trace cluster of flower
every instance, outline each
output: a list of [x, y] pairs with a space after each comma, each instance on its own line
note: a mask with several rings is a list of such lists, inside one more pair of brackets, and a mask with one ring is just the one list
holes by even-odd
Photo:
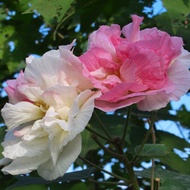
[[17, 79], [7, 81], [7, 87], [5, 87], [9, 100], [1, 111], [7, 128], [7, 133], [2, 144], [4, 148], [3, 154], [4, 158], [0, 160], [0, 164], [5, 166], [1, 171], [14, 175], [28, 173], [36, 169], [41, 177], [47, 180], [52, 180], [63, 175], [81, 152], [81, 138], [80, 134], [85, 128], [91, 117], [95, 107], [104, 111], [113, 111], [136, 103], [139, 109], [148, 111], [157, 110], [167, 105], [170, 100], [177, 100], [189, 90], [190, 84], [190, 73], [188, 69], [190, 65], [190, 53], [183, 49], [183, 42], [181, 38], [177, 37], [171, 37], [166, 33], [155, 28], [140, 30], [140, 25], [143, 18], [133, 15], [133, 22], [127, 25], [121, 30], [119, 26], [115, 24], [108, 26], [101, 26], [98, 30], [93, 32], [89, 37], [88, 48], [86, 52], [77, 58], [71, 50], [74, 43], [66, 46], [60, 46], [58, 50], [52, 50], [46, 53], [40, 58], [36, 58], [29, 56], [26, 60], [26, 67], [24, 72], [21, 71]]

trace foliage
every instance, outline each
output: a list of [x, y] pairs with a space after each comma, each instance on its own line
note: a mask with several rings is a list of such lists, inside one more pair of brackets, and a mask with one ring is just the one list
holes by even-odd
[[[187, 109], [184, 105], [173, 114], [174, 111], [169, 104], [167, 107], [158, 111], [155, 124], [153, 127], [156, 135], [156, 144], [152, 144], [152, 138], [148, 135], [151, 118], [151, 113], [147, 112], [142, 112], [133, 107], [130, 112], [130, 117], [127, 126], [127, 133], [124, 135], [126, 120], [129, 116], [129, 110], [125, 109], [118, 110], [114, 113], [105, 114], [98, 110], [96, 110], [86, 130], [82, 133], [83, 139], [83, 149], [80, 156], [86, 159], [78, 159], [73, 167], [90, 168], [81, 172], [74, 172], [66, 175], [54, 182], [44, 182], [34, 171], [28, 176], [12, 176], [0, 174], [0, 180], [1, 188], [6, 189], [11, 189], [44, 190], [48, 188], [52, 190], [67, 189], [75, 190], [76, 189], [92, 190], [107, 189], [129, 189], [132, 187], [126, 185], [129, 175], [118, 154], [121, 140], [124, 142], [123, 153], [134, 166], [143, 171], [135, 171], [140, 186], [144, 189], [151, 189], [149, 184], [151, 173], [151, 169], [147, 168], [153, 157], [155, 160], [155, 179], [160, 179], [159, 183], [155, 181], [159, 190], [181, 189], [186, 190], [190, 189], [189, 183], [190, 177], [190, 156], [188, 150], [190, 137], [182, 137], [174, 135], [172, 129], [168, 131], [166, 126], [163, 126], [163, 130], [158, 129], [160, 125], [159, 121], [172, 121], [181, 134], [184, 129], [190, 134], [189, 113]], [[142, 25], [142, 28], [152, 27], [156, 26], [172, 35], [176, 35], [183, 38], [186, 49], [190, 51], [190, 41], [189, 37], [190, 29], [190, 11], [189, 13], [190, 0], [163, 0], [163, 5], [167, 11], [153, 16], [153, 8], [154, 0], [88, 0], [60, 0], [56, 1], [52, 0], [45, 1], [29, 0], [1, 0], [0, 5], [0, 79], [2, 85], [7, 79], [14, 78], [20, 69], [24, 69], [25, 65], [24, 61], [27, 56], [31, 54], [41, 55], [51, 49], [56, 49], [59, 45], [71, 43], [75, 38], [77, 45], [74, 50], [75, 54], [80, 55], [86, 48], [87, 37], [95, 29], [104, 24], [109, 25], [113, 23], [118, 23], [121, 27], [131, 22], [130, 14], [136, 14], [145, 18]], [[117, 175], [103, 175], [104, 171], [102, 172], [92, 164], [105, 169], [109, 166], [111, 171]], [[0, 110], [7, 101], [3, 93], [2, 86], [0, 92], [2, 96], [0, 100]], [[3, 142], [5, 127], [0, 127], [0, 141]], [[141, 144], [147, 134], [147, 141], [141, 149]], [[2, 118], [0, 118], [1, 123], [3, 123]]]

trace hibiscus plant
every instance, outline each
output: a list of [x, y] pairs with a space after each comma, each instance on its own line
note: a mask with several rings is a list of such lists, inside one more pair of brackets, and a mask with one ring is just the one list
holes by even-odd
[[190, 88], [190, 42], [188, 36], [189, 28], [189, 11], [190, 1], [177, 0], [174, 4], [170, 0], [157, 1], [162, 11], [158, 14], [152, 12], [157, 4], [153, 0], [137, 1], [113, 1], [61, 0], [55, 1], [19, 0], [0, 2], [1, 18], [0, 30], [2, 35], [0, 45], [1, 49], [0, 54], [1, 58], [0, 67], [2, 73], [0, 77], [2, 85], [1, 91], [1, 124], [0, 131], [1, 149], [0, 165], [1, 169], [0, 176], [1, 188], [8, 190], [13, 189], [29, 190], [35, 188], [39, 190], [79, 189], [90, 190], [109, 189], [118, 190], [122, 189], [135, 190], [145, 189], [156, 190], [190, 190], [189, 115], [188, 108], [183, 104], [177, 109], [173, 108], [174, 102], [178, 102], [185, 97], [189, 101], [188, 92]]

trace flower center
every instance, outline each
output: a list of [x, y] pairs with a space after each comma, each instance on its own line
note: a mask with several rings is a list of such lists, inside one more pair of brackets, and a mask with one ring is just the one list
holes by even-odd
[[46, 112], [47, 111], [49, 107], [44, 101], [40, 100], [36, 102], [34, 102], [34, 105], [39, 106], [37, 107], [41, 107], [39, 108], [44, 112]]

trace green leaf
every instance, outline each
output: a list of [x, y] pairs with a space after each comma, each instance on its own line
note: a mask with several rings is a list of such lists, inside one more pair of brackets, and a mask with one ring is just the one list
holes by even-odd
[[86, 153], [91, 150], [95, 150], [95, 149], [99, 148], [99, 144], [98, 146], [97, 143], [93, 140], [91, 136], [93, 134], [91, 133], [87, 130], [86, 129], [81, 133], [82, 137], [82, 150], [80, 154], [82, 157], [85, 157]]
[[148, 157], [152, 157], [150, 158], [155, 157], [153, 158], [157, 157], [161, 157], [166, 156], [170, 153], [170, 149], [163, 144], [145, 144], [140, 152], [139, 151], [141, 146], [140, 145], [136, 147], [135, 148], [134, 152], [139, 156]]
[[86, 185], [87, 184], [81, 183], [79, 183], [74, 185], [69, 189], [72, 190], [84, 190], [88, 189]]
[[[5, 127], [0, 127], [0, 144], [3, 142], [5, 136], [6, 130], [5, 132]], [[0, 145], [0, 159], [3, 158], [2, 151], [3, 151], [3, 147]]]
[[[154, 178], [159, 178], [161, 183], [159, 190], [190, 190], [190, 176], [178, 173], [163, 169], [159, 167], [155, 167], [154, 172]], [[148, 170], [139, 171], [135, 171], [136, 175], [150, 179], [151, 177], [151, 169], [146, 169]]]
[[156, 132], [157, 142], [161, 143], [159, 144], [164, 144], [169, 147], [171, 148], [175, 148], [180, 150], [183, 151], [184, 151], [184, 148], [186, 148], [190, 146], [190, 144], [185, 140], [175, 135], [165, 131], [157, 130]]
[[31, 186], [21, 187], [11, 188], [14, 190], [47, 190], [47, 187], [44, 185], [29, 185]]
[[172, 169], [181, 173], [187, 174], [190, 175], [190, 167], [186, 167], [190, 165], [190, 157], [189, 157], [186, 159], [185, 160], [181, 158], [181, 157], [176, 154], [172, 152], [166, 157], [160, 157], [159, 159], [161, 163]]
[[[27, 10], [23, 12], [24, 14], [28, 13], [32, 13], [32, 12], [36, 11], [41, 15], [42, 15], [46, 24], [51, 24], [55, 22], [55, 20], [57, 20], [58, 24], [65, 15], [69, 9], [74, 0], [54, 0], [43, 1], [35, 0], [30, 0], [29, 2], [31, 5]], [[25, 0], [21, 0], [21, 3], [25, 3]]]
[[181, 184], [181, 182], [170, 179], [168, 179], [160, 186], [158, 190], [188, 190], [188, 188], [186, 188], [183, 184], [182, 182]]
[[67, 173], [62, 177], [57, 178], [56, 180], [50, 181], [46, 181], [45, 179], [36, 177], [18, 176], [17, 177], [18, 181], [14, 184], [5, 189], [8, 190], [19, 187], [31, 185], [48, 184], [52, 183], [74, 181], [89, 178], [91, 175], [95, 170], [94, 168], [89, 168], [81, 171]]
[[176, 1], [172, 0], [162, 0], [163, 4], [163, 5], [167, 10], [168, 11], [172, 11], [172, 10], [176, 12], [179, 12], [185, 14], [189, 13], [190, 1], [190, 0], [174, 0]]

